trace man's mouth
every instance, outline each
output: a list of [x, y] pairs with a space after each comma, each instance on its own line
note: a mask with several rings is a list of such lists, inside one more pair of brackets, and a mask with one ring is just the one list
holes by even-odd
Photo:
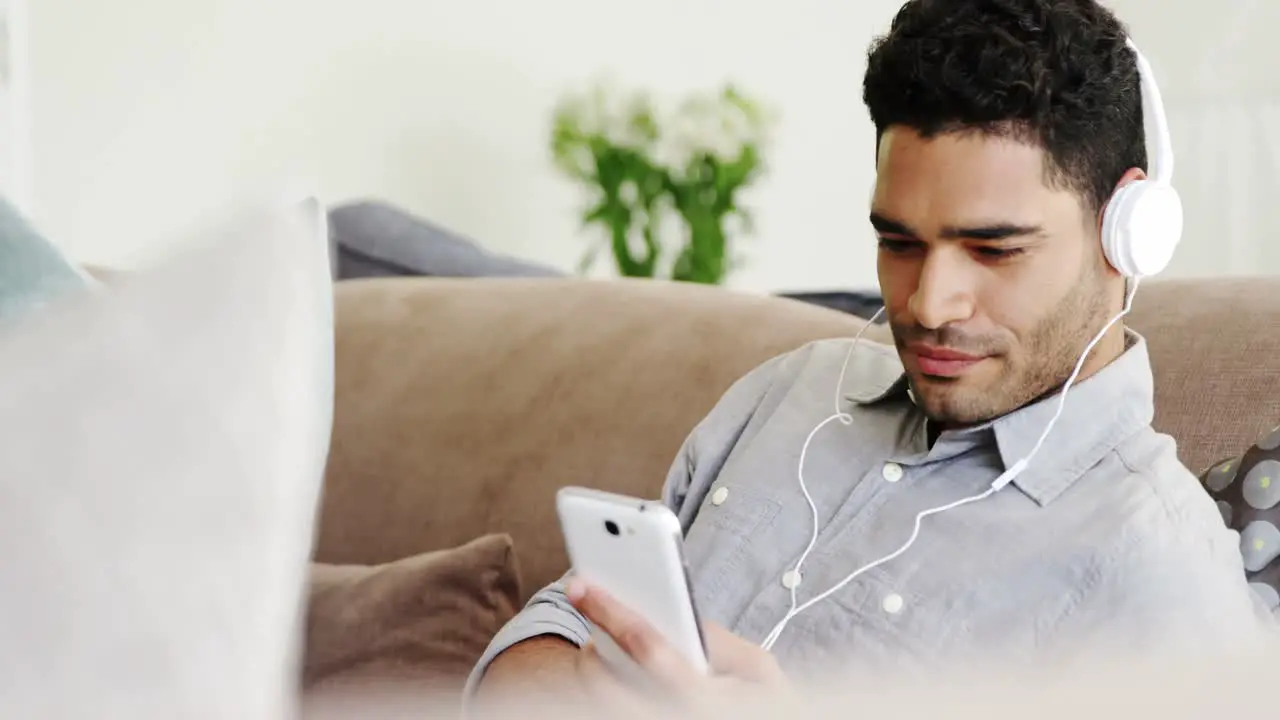
[[914, 355], [922, 373], [929, 376], [950, 378], [959, 376], [986, 358], [945, 348], [918, 343], [907, 346], [907, 350]]

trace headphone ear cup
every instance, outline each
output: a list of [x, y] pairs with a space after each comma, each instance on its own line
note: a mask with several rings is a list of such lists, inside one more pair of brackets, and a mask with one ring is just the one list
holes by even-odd
[[1118, 188], [1109, 201], [1103, 215], [1101, 238], [1104, 253], [1109, 263], [1124, 276], [1130, 278], [1156, 275], [1167, 267], [1181, 238], [1183, 226], [1183, 211], [1179, 195], [1173, 187], [1148, 180], [1138, 180]]
[[1132, 197], [1131, 191], [1143, 181], [1135, 181], [1118, 188], [1111, 196], [1104, 210], [1102, 222], [1101, 235], [1102, 248], [1105, 256], [1110, 265], [1125, 277], [1133, 277], [1135, 271], [1128, 259], [1129, 255], [1126, 245], [1129, 234], [1128, 230], [1130, 213], [1128, 203]]

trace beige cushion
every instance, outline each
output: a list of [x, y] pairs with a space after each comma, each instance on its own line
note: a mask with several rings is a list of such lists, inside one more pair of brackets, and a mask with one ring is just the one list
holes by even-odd
[[425, 553], [378, 566], [315, 564], [312, 569], [303, 684], [311, 694], [333, 689], [349, 689], [373, 682], [406, 682], [422, 690], [458, 690], [494, 634], [517, 612], [520, 595], [520, 579], [509, 535], [497, 534], [480, 537], [460, 547]]
[[336, 563], [379, 563], [437, 548], [453, 547], [483, 533], [506, 532], [513, 537], [527, 592], [562, 574], [566, 563], [554, 511], [554, 488], [570, 484], [604, 487], [635, 495], [655, 496], [686, 433], [736, 378], [769, 357], [814, 338], [849, 334], [861, 325], [857, 318], [794, 301], [732, 293], [713, 288], [644, 281], [586, 282], [539, 279], [433, 280], [401, 278], [341, 282], [337, 286], [335, 428], [316, 559]]

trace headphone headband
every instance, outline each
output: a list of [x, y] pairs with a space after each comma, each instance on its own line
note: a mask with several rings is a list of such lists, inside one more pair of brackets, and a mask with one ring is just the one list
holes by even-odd
[[1171, 186], [1174, 167], [1174, 157], [1171, 136], [1160, 91], [1150, 64], [1131, 38], [1126, 38], [1126, 44], [1134, 54], [1139, 77], [1148, 161], [1148, 178], [1162, 184]]
[[1150, 276], [1163, 271], [1170, 261], [1180, 240], [1183, 227], [1183, 212], [1180, 197], [1172, 184], [1173, 164], [1173, 147], [1161, 96], [1149, 63], [1130, 38], [1125, 43], [1134, 54], [1139, 79], [1148, 170], [1145, 179], [1126, 183], [1113, 193], [1103, 213], [1101, 238], [1104, 252], [1111, 265], [1127, 278]]

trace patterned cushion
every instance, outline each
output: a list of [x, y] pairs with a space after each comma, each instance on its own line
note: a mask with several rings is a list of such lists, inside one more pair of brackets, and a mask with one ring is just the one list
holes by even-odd
[[1217, 503], [1227, 524], [1241, 534], [1241, 548], [1248, 580], [1271, 610], [1280, 613], [1280, 425], [1265, 434], [1242, 455], [1221, 461], [1205, 472], [1200, 478]]

